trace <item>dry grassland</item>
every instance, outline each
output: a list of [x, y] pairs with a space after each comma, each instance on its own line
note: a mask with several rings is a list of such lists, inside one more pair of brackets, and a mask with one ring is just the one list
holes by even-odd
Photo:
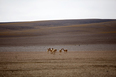
[[54, 55], [46, 52], [0, 52], [0, 77], [79, 77], [77, 76], [82, 77], [115, 77], [116, 75], [116, 52], [114, 51], [110, 52], [106, 51], [98, 52], [100, 51], [95, 51], [87, 52], [81, 51], [79, 52], [73, 52], [61, 53], [57, 52]]
[[[50, 21], [42, 22], [44, 21], [38, 22], [31, 22], [11, 23], [0, 23], [0, 51], [0, 77], [116, 77], [116, 47], [115, 49], [116, 41], [116, 21], [103, 20], [73, 20], [67, 21], [69, 20], [63, 21]], [[46, 51], [48, 47], [53, 46], [57, 46], [62, 49], [62, 46], [68, 46], [69, 49], [71, 49], [71, 44], [72, 45], [76, 48], [71, 50], [73, 51], [69, 51], [66, 53], [61, 52], [63, 53], [56, 52], [55, 54], [51, 54], [44, 51], [40, 53], [39, 47], [43, 46]], [[29, 47], [35, 48], [34, 47], [38, 49], [34, 49], [30, 50], [33, 52], [26, 51], [28, 52], [24, 52], [21, 50], [29, 50], [28, 46]], [[93, 23], [94, 22], [95, 21], [100, 23]], [[39, 52], [35, 52], [34, 50], [38, 51]], [[77, 49], [79, 49], [80, 46], [80, 51]], [[85, 51], [81, 51], [82, 50], [87, 50]], [[89, 22], [91, 21], [92, 23], [90, 23]], [[103, 22], [100, 21], [105, 21]], [[88, 50], [90, 49], [91, 51]], [[16, 51], [18, 50], [19, 52]]]

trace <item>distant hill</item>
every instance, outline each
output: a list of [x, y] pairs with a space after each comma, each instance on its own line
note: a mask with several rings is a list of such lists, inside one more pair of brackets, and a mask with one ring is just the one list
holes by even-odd
[[0, 25], [8, 23], [6, 24], [18, 24], [16, 23], [20, 24], [24, 24], [27, 25], [25, 24], [29, 25], [30, 24], [32, 26], [52, 26], [50, 25], [54, 26], [52, 25], [56, 26], [60, 26], [71, 25], [84, 24], [96, 23], [105, 22], [112, 21], [116, 21], [116, 19], [74, 19], [70, 20], [52, 20], [44, 21], [40, 21], [26, 22], [12, 22], [0, 23]]
[[116, 19], [74, 19], [72, 20], [54, 20], [44, 21], [40, 21], [26, 22], [14, 22], [0, 23], [0, 30], [13, 30], [28, 29], [34, 29], [34, 27], [39, 26], [45, 26], [49, 27], [58, 26], [65, 26], [74, 25], [85, 24], [98, 23], [112, 21], [116, 21]]
[[72, 25], [85, 24], [96, 23], [105, 22], [112, 21], [116, 21], [116, 20], [110, 19], [81, 19], [79, 20], [54, 20], [48, 21], [38, 22], [34, 22], [33, 26], [34, 25], [47, 26], [63, 26]]
[[72, 45], [81, 44], [116, 44], [116, 20], [106, 19], [83, 19], [79, 20], [59, 20], [43, 21], [25, 22], [20, 22], [4, 23], [0, 23], [0, 46], [6, 46], [19, 45], [23, 46], [24, 45], [65, 45], [63, 44], [68, 45], [74, 44]]

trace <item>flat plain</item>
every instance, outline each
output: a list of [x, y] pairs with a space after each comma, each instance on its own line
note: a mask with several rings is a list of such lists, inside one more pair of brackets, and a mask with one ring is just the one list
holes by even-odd
[[62, 53], [57, 52], [54, 54], [49, 53], [45, 52], [0, 52], [0, 76], [3, 77], [38, 77], [78, 77], [76, 76], [83, 77], [91, 77], [89, 76], [95, 77], [99, 76], [100, 77], [115, 77], [116, 75], [116, 52], [114, 51], [111, 52], [111, 51], [91, 51], [80, 51], [76, 52], [72, 52]]

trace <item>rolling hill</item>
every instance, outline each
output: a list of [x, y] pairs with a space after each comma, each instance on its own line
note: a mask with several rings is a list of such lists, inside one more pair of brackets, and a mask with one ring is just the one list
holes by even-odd
[[0, 45], [48, 45], [65, 44], [93, 44], [97, 43], [104, 44], [102, 43], [109, 44], [116, 44], [116, 20], [114, 19], [83, 19], [79, 20], [60, 20], [42, 21], [24, 22], [16, 22], [4, 23], [0, 23]]
[[76, 25], [85, 24], [99, 23], [103, 22], [116, 21], [116, 20], [112, 19], [79, 19], [81, 20], [77, 19], [79, 20], [56, 20], [46, 21], [42, 21], [28, 22], [14, 22], [0, 23], [0, 31], [3, 30], [8, 29], [6, 30], [10, 29], [8, 30], [13, 30], [28, 29], [33, 29], [35, 27], [40, 27], [38, 26], [42, 27], [40, 26], [44, 27], [47, 26], [47, 27], [62, 26]]

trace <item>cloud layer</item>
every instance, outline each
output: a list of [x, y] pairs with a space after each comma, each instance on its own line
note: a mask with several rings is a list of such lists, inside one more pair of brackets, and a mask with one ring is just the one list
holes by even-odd
[[78, 19], [91, 18], [95, 18], [112, 19], [116, 19], [116, 4], [115, 6], [116, 0], [0, 0], [0, 22], [6, 22], [23, 21], [29, 21], [42, 20], [46, 20], [63, 19]]

